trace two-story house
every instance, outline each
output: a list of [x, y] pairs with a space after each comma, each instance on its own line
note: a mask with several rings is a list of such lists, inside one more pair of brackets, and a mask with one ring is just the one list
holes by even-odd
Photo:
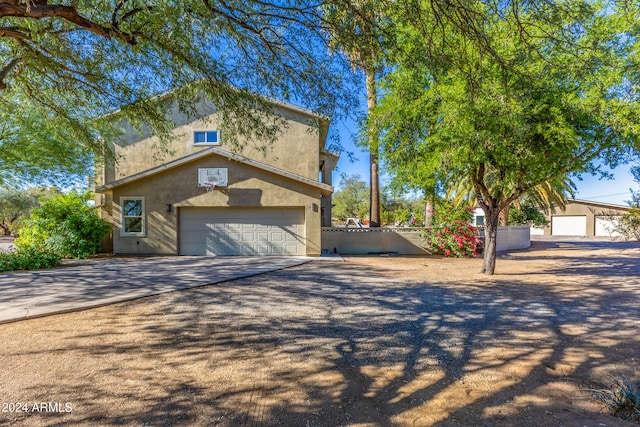
[[324, 149], [329, 123], [327, 119], [295, 105], [273, 101], [273, 114], [286, 121], [280, 136], [263, 151], [248, 144], [240, 152], [225, 141], [225, 130], [213, 104], [202, 98], [197, 106], [199, 120], [180, 113], [173, 107], [172, 119], [176, 125], [173, 138], [163, 160], [157, 160], [156, 137], [142, 137], [131, 129], [126, 130], [123, 138], [125, 142], [114, 146], [116, 162], [108, 162], [96, 170], [97, 204], [103, 207], [103, 216], [114, 225], [108, 244], [116, 254], [243, 255], [297, 255], [318, 256], [321, 251], [321, 226], [331, 224], [332, 173], [339, 156]]

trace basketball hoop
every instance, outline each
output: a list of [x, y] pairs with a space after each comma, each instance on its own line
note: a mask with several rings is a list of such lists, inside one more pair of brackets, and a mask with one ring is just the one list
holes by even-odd
[[215, 182], [204, 182], [203, 184], [206, 189], [207, 192], [213, 192], [215, 189], [217, 183]]

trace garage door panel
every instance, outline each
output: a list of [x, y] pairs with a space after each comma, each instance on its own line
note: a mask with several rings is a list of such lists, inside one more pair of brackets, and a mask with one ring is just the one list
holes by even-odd
[[294, 242], [298, 241], [298, 237], [294, 234], [290, 233], [284, 233], [284, 238], [286, 242]]
[[586, 236], [586, 216], [552, 216], [552, 235], [559, 236]]
[[287, 255], [296, 255], [297, 247], [297, 245], [293, 244], [285, 244], [284, 247], [284, 254]]
[[620, 233], [616, 231], [616, 227], [619, 222], [622, 218], [619, 216], [595, 216], [595, 236], [621, 237]]
[[254, 209], [212, 208], [182, 208], [180, 212], [180, 253], [186, 255], [304, 255], [306, 251], [304, 233], [304, 208], [287, 208], [283, 209], [267, 208]]
[[271, 236], [271, 241], [275, 243], [279, 243], [285, 241], [283, 233], [272, 233]]

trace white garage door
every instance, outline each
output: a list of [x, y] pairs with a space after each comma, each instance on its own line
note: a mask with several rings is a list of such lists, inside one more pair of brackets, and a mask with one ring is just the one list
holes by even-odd
[[559, 236], [586, 236], [586, 216], [552, 216], [552, 235]]
[[621, 218], [618, 216], [595, 216], [595, 235], [600, 236], [619, 237], [620, 233], [614, 231], [617, 223]]
[[186, 255], [306, 255], [304, 212], [304, 208], [253, 208], [249, 209], [227, 208], [180, 208], [180, 254]]

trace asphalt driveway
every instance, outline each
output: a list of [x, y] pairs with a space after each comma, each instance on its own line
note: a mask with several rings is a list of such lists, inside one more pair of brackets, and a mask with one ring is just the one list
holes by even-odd
[[0, 323], [53, 313], [82, 309], [184, 289], [207, 285], [278, 270], [306, 263], [312, 259], [304, 257], [203, 257], [171, 256], [167, 257], [101, 259], [68, 262], [65, 266], [56, 269], [20, 272], [0, 273]]

